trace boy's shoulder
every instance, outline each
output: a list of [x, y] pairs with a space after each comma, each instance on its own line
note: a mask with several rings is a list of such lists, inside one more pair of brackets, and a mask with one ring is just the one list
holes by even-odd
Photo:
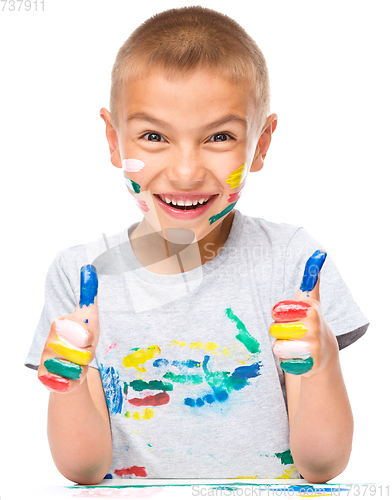
[[236, 209], [236, 217], [238, 213], [242, 226], [242, 236], [246, 238], [250, 238], [252, 244], [268, 244], [273, 246], [278, 245], [288, 245], [293, 241], [306, 239], [307, 240], [310, 238], [303, 227], [287, 223], [277, 222], [266, 220], [262, 218], [243, 215]]

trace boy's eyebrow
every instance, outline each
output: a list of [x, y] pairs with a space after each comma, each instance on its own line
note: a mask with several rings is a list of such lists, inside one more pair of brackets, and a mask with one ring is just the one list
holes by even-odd
[[[128, 116], [126, 122], [134, 119], [146, 121], [156, 125], [156, 126], [168, 129], [174, 128], [168, 123], [158, 119], [150, 116], [144, 113], [135, 113], [137, 114], [132, 114]], [[248, 126], [247, 121], [239, 116], [231, 114], [213, 122], [207, 125], [205, 128], [206, 130], [216, 128], [228, 122], [235, 121], [241, 122], [246, 127]]]
[[172, 129], [171, 125], [168, 123], [152, 117], [144, 113], [138, 113], [127, 116], [127, 122], [134, 119], [140, 120], [147, 121], [158, 126], [163, 128]]

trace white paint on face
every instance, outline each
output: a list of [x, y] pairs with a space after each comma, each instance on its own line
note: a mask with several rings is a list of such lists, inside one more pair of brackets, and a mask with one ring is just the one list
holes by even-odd
[[143, 161], [135, 159], [125, 159], [123, 160], [122, 161], [122, 167], [124, 171], [129, 172], [138, 172], [141, 170], [145, 167], [145, 163]]
[[311, 357], [311, 352], [309, 348], [310, 347], [308, 342], [297, 340], [282, 340], [280, 341], [276, 341], [273, 347], [273, 351], [276, 356], [282, 359], [291, 359], [295, 358], [306, 359]]

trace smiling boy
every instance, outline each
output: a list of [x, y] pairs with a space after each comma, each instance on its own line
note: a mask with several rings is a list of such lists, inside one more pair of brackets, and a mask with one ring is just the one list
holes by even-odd
[[[310, 254], [325, 257], [318, 244], [301, 228], [245, 216], [234, 208], [243, 191], [249, 173], [261, 171], [277, 122], [277, 114], [269, 114], [268, 71], [259, 48], [237, 23], [222, 14], [199, 7], [168, 10], [148, 20], [131, 35], [119, 52], [112, 73], [111, 111], [101, 109], [113, 165], [122, 169], [127, 188], [143, 215], [142, 221], [113, 237], [59, 252], [48, 273], [45, 306], [26, 365], [38, 369], [39, 378], [50, 390], [48, 432], [54, 462], [68, 479], [83, 483], [97, 483], [103, 478], [298, 478], [300, 473], [310, 482], [325, 482], [345, 469], [351, 452], [353, 419], [339, 363], [339, 348], [349, 345], [366, 332], [367, 323], [330, 258], [326, 259], [321, 280], [311, 274], [301, 282], [305, 264]], [[305, 371], [281, 370], [293, 361], [311, 363]], [[79, 302], [79, 271], [82, 266]]]

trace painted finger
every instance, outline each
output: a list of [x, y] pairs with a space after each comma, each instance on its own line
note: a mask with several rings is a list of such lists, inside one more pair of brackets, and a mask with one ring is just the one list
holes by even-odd
[[63, 393], [69, 392], [70, 380], [63, 377], [57, 376], [51, 373], [47, 373], [38, 377], [41, 383], [47, 387], [51, 391]]
[[306, 359], [311, 357], [310, 345], [308, 342], [299, 340], [278, 340], [274, 343], [273, 350], [274, 354], [281, 359], [291, 359], [295, 358]]
[[290, 374], [299, 375], [306, 373], [312, 369], [314, 363], [312, 356], [306, 359], [294, 358], [295, 359], [280, 360], [280, 365], [283, 371]]
[[97, 306], [98, 282], [98, 278], [97, 271], [94, 265], [89, 264], [81, 267], [80, 278], [80, 292], [79, 309], [85, 307], [89, 308], [89, 312], [92, 312]]
[[270, 327], [270, 335], [275, 338], [281, 340], [299, 339], [303, 337], [308, 330], [304, 325], [304, 324], [296, 322], [297, 323], [273, 323]]
[[[313, 298], [319, 299], [318, 288], [316, 285], [318, 282], [320, 272], [324, 264], [327, 254], [324, 250], [316, 250], [312, 255], [307, 261], [305, 267], [301, 285], [300, 286], [299, 291], [306, 292], [308, 298], [310, 296]], [[295, 298], [298, 298], [297, 294]]]
[[67, 360], [63, 360], [58, 358], [49, 358], [44, 362], [44, 366], [48, 372], [59, 376], [69, 380], [79, 380], [82, 373], [82, 369], [81, 365], [71, 362]]
[[306, 317], [308, 309], [311, 305], [305, 302], [294, 300], [285, 300], [280, 302], [279, 302], [273, 307], [272, 311], [272, 315], [273, 319], [277, 322], [292, 322]]

